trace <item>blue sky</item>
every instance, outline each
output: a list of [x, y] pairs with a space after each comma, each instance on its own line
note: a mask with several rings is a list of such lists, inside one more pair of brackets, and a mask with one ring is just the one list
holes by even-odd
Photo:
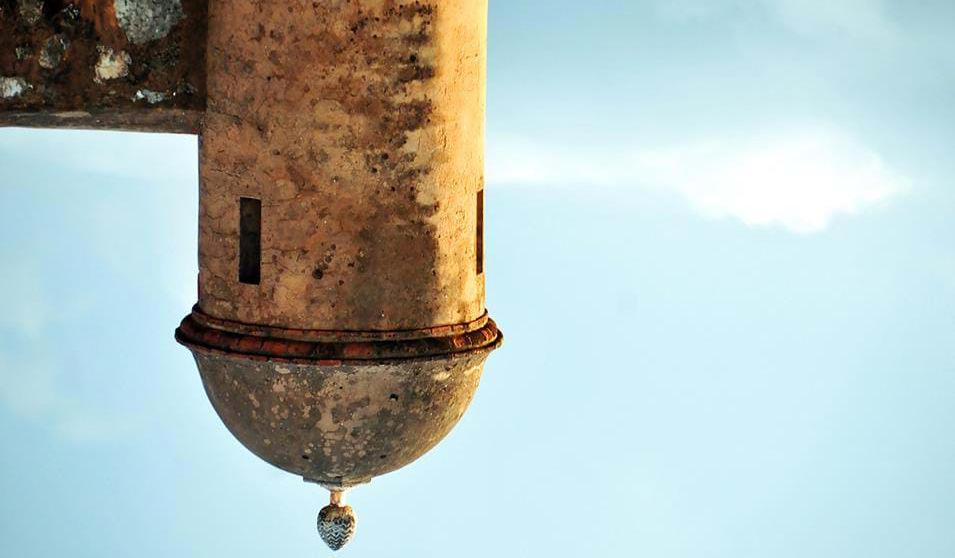
[[[490, 28], [487, 257], [489, 309], [504, 329], [508, 343], [489, 360], [478, 397], [458, 427], [437, 449], [407, 468], [359, 489], [350, 497], [360, 516], [359, 536], [343, 554], [385, 556], [948, 557], [955, 554], [955, 478], [953, 318], [955, 307], [955, 192], [952, 187], [955, 4], [943, 2], [748, 0], [555, 2], [492, 2]], [[189, 354], [172, 340], [172, 331], [196, 297], [196, 139], [191, 137], [0, 129], [0, 255], [0, 430], [0, 554], [15, 556], [200, 556], [323, 555], [313, 520], [327, 495], [255, 459], [227, 433], [207, 402]]]

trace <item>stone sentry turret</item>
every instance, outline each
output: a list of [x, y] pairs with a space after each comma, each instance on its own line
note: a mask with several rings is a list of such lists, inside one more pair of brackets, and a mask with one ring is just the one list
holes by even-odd
[[438, 443], [462, 416], [476, 390], [487, 354], [501, 343], [501, 335], [485, 311], [483, 159], [487, 0], [437, 1], [348, 0], [269, 2], [245, 0], [119, 0], [62, 2], [21, 0], [0, 2], [0, 125], [126, 129], [200, 134], [199, 301], [177, 330], [176, 338], [193, 352], [209, 399], [227, 427], [250, 451], [272, 464], [331, 490], [331, 503], [319, 516], [319, 531], [332, 548], [340, 548], [354, 534], [355, 516], [342, 499], [346, 490], [410, 463]]

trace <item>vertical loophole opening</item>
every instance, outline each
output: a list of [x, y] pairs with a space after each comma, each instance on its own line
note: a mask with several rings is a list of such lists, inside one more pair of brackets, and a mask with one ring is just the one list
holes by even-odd
[[259, 285], [261, 278], [261, 201], [257, 199], [241, 197], [240, 202], [240, 232], [239, 255], [239, 282], [245, 284]]
[[476, 252], [476, 273], [479, 275], [484, 272], [484, 190], [482, 189], [476, 193], [476, 244], [475, 248]]

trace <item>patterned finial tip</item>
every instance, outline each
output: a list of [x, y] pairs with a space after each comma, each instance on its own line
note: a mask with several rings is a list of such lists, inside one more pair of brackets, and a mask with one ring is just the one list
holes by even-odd
[[346, 545], [354, 536], [357, 524], [357, 518], [351, 506], [344, 505], [341, 499], [341, 493], [332, 492], [332, 503], [323, 508], [318, 515], [317, 525], [318, 531], [322, 539], [333, 551], [337, 551]]

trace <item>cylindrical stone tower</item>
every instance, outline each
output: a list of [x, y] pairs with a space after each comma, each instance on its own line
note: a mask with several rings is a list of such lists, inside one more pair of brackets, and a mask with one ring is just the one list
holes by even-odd
[[463, 414], [477, 386], [485, 358], [502, 340], [485, 310], [483, 244], [483, 170], [487, 0], [399, 2], [391, 0], [343, 0], [271, 2], [209, 0], [207, 107], [201, 134], [199, 244], [199, 302], [177, 331], [177, 339], [193, 351], [211, 402], [232, 433], [255, 454], [273, 464], [337, 492], [408, 464], [439, 442]]

